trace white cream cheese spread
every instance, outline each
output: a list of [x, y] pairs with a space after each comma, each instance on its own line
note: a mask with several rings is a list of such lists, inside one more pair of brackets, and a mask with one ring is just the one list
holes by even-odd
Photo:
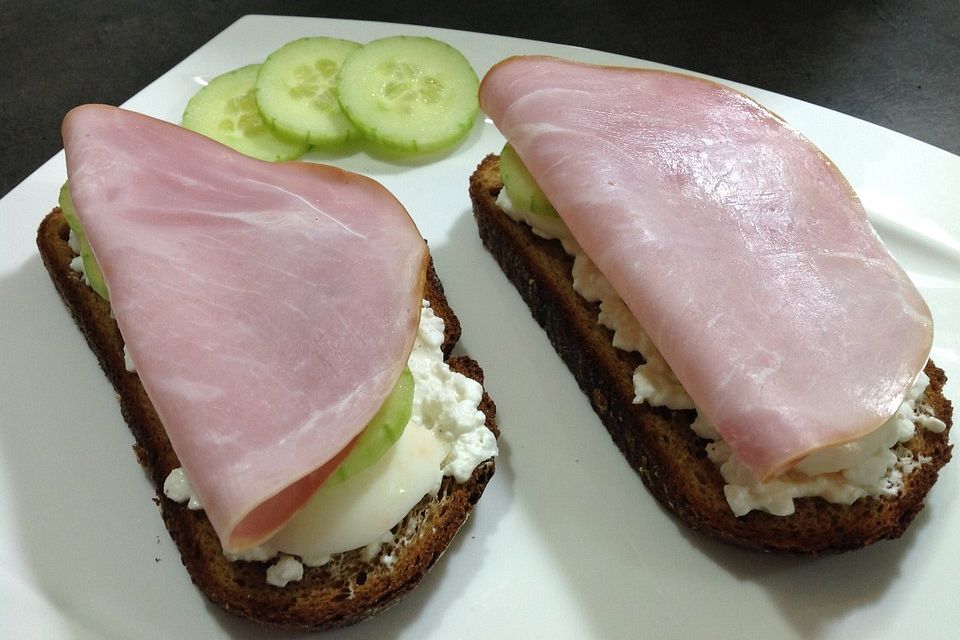
[[832, 503], [849, 504], [864, 496], [897, 496], [901, 490], [904, 477], [927, 460], [914, 458], [908, 449], [898, 446], [914, 437], [917, 425], [935, 432], [942, 432], [946, 427], [945, 423], [930, 415], [922, 402], [922, 396], [929, 383], [927, 376], [921, 371], [896, 413], [882, 426], [862, 438], [811, 453], [783, 474], [763, 483], [734, 456], [710, 424], [700, 415], [691, 427], [699, 436], [712, 441], [706, 448], [709, 458], [718, 465], [726, 484], [724, 490], [727, 501], [736, 517], [757, 509], [776, 515], [791, 515], [794, 511], [793, 498], [819, 496]]
[[[257, 547], [238, 555], [227, 555], [232, 560], [266, 561], [280, 555], [281, 559], [268, 570], [268, 581], [278, 587], [302, 578], [303, 565], [318, 566], [327, 563], [333, 554], [365, 547], [368, 559], [375, 557], [382, 544], [392, 540], [391, 529], [426, 495], [436, 495], [444, 476], [449, 474], [458, 482], [465, 482], [480, 463], [499, 454], [496, 439], [485, 425], [485, 416], [478, 408], [484, 390], [479, 383], [450, 369], [443, 359], [441, 348], [444, 332], [444, 321], [423, 301], [418, 332], [408, 363], [415, 382], [411, 417], [401, 437], [377, 463], [334, 487], [321, 487], [302, 510], [278, 533]], [[179, 502], [196, 500], [181, 469], [175, 469], [165, 482], [164, 491], [169, 498]], [[393, 555], [384, 554], [385, 565], [393, 563]]]
[[[914, 459], [908, 448], [898, 446], [912, 439], [917, 426], [940, 433], [946, 428], [921, 402], [930, 380], [921, 372], [897, 412], [881, 427], [864, 437], [850, 442], [825, 448], [810, 454], [777, 478], [762, 482], [736, 458], [711, 425], [700, 414], [691, 426], [697, 435], [711, 441], [706, 447], [709, 458], [718, 466], [726, 484], [724, 490], [728, 504], [736, 517], [760, 509], [777, 516], [794, 513], [794, 498], [818, 496], [832, 503], [849, 504], [864, 496], [890, 496], [899, 494], [905, 476], [926, 461]], [[501, 189], [496, 204], [513, 220], [526, 222], [537, 236], [560, 241], [565, 251], [574, 258], [572, 287], [586, 300], [600, 303], [598, 322], [614, 332], [613, 345], [621, 350], [639, 352], [646, 361], [633, 374], [635, 402], [676, 409], [695, 409], [692, 401], [635, 318], [604, 277], [581, 249], [559, 217], [535, 214], [515, 208], [505, 189]]]
[[189, 483], [182, 468], [175, 468], [170, 473], [164, 482], [163, 491], [167, 497], [179, 503], [187, 503], [188, 508], [192, 510], [199, 510], [203, 508]]
[[71, 268], [78, 273], [83, 271], [82, 259], [80, 260], [79, 267], [73, 265], [77, 258], [80, 258], [80, 250], [81, 252], [80, 242], [74, 230], [71, 228], [68, 234], [68, 245], [71, 249], [74, 255], [74, 261], [71, 262]]
[[70, 229], [68, 237], [68, 244], [74, 254], [74, 258], [71, 260], [70, 267], [72, 271], [80, 274], [83, 278], [85, 284], [89, 286], [89, 280], [85, 271], [83, 261], [80, 255], [80, 242], [72, 229]]
[[266, 583], [279, 587], [284, 587], [290, 582], [300, 581], [303, 577], [304, 567], [302, 563], [295, 558], [290, 556], [284, 555], [274, 564], [266, 569]]

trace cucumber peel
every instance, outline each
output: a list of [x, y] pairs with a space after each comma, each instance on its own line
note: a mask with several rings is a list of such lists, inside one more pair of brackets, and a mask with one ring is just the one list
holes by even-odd
[[503, 148], [500, 155], [500, 173], [503, 184], [511, 201], [519, 208], [535, 214], [549, 216], [558, 216], [557, 212], [527, 169], [511, 145], [507, 143]]
[[102, 273], [89, 245], [73, 204], [68, 181], [61, 187], [58, 199], [59, 206], [79, 245], [80, 255], [84, 268], [85, 277], [90, 287], [105, 300], [109, 300], [109, 294]]
[[381, 407], [367, 425], [350, 452], [340, 465], [321, 486], [326, 487], [337, 485], [376, 463], [400, 438], [411, 416], [415, 384], [413, 376], [409, 369], [405, 367], [398, 382]]

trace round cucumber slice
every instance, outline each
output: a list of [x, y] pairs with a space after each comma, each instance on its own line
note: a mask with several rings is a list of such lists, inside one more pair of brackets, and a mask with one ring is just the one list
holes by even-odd
[[89, 245], [73, 204], [69, 188], [69, 182], [65, 182], [59, 193], [58, 203], [67, 222], [76, 237], [80, 250], [80, 256], [83, 263], [85, 277], [88, 284], [93, 290], [105, 300], [109, 300], [109, 294], [102, 273]]
[[240, 152], [261, 160], [278, 161], [295, 159], [308, 151], [310, 145], [304, 142], [287, 140], [276, 133], [264, 122], [258, 110], [255, 97], [255, 85], [260, 65], [249, 65], [215, 77], [195, 94], [188, 103], [183, 115], [183, 126], [188, 129], [203, 134]]
[[519, 208], [535, 214], [543, 215], [558, 216], [557, 212], [528, 171], [511, 145], [507, 143], [502, 150], [500, 156], [500, 173], [503, 184], [511, 201]]
[[447, 148], [465, 137], [475, 122], [479, 108], [477, 98], [478, 78], [468, 61], [458, 50], [443, 42], [428, 37], [394, 36], [370, 42], [349, 55], [342, 65], [337, 85], [340, 103], [347, 116], [362, 132], [366, 138], [390, 151], [405, 153], [424, 153]]
[[338, 101], [336, 83], [341, 64], [349, 54], [362, 46], [352, 41], [319, 36], [298, 39], [288, 43], [272, 53], [261, 66], [256, 81], [256, 101], [262, 117], [278, 132], [285, 137], [315, 145], [334, 145], [359, 137], [359, 131], [344, 114]]
[[405, 368], [398, 382], [379, 410], [365, 428], [354, 447], [336, 470], [328, 478], [322, 486], [332, 486], [344, 481], [377, 462], [393, 445], [401, 436], [411, 416], [414, 390], [414, 379], [409, 369]]

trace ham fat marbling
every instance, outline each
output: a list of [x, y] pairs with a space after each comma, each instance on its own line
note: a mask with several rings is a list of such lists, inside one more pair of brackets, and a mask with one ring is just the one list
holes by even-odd
[[252, 159], [177, 126], [113, 107], [90, 105], [71, 110], [64, 121], [63, 134], [71, 193], [86, 235], [103, 272], [116, 320], [139, 374], [183, 466], [226, 550], [234, 551], [255, 545], [282, 525], [319, 485], [376, 411], [399, 378], [416, 335], [427, 256], [424, 241], [405, 209], [385, 188], [370, 179], [327, 166], [305, 163], [272, 164]]
[[875, 429], [898, 408], [907, 388], [925, 364], [932, 343], [932, 320], [925, 302], [869, 224], [860, 201], [839, 171], [811, 142], [752, 99], [720, 84], [676, 73], [585, 65], [550, 58], [520, 57], [503, 60], [488, 73], [480, 88], [480, 105], [514, 147], [577, 240], [635, 314], [695, 402], [743, 462], [762, 478], [770, 478], [812, 450], [857, 438]]

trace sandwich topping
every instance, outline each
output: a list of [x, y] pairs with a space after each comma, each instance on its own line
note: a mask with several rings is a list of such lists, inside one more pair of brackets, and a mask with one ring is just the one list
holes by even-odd
[[[921, 400], [930, 380], [922, 371], [916, 378], [896, 413], [878, 429], [865, 436], [846, 443], [826, 447], [810, 454], [777, 477], [762, 481], [741, 461], [703, 415], [699, 414], [691, 426], [697, 435], [712, 442], [706, 446], [708, 456], [719, 468], [725, 482], [724, 492], [731, 509], [737, 517], [758, 509], [781, 517], [794, 513], [794, 498], [820, 497], [832, 503], [849, 504], [864, 496], [896, 496], [906, 475], [926, 461], [915, 459], [909, 450], [898, 445], [908, 442], [919, 427], [941, 433], [947, 426], [933, 415]], [[497, 206], [514, 220], [528, 224], [535, 234], [546, 239], [558, 240], [574, 261], [572, 270], [574, 290], [587, 301], [599, 303], [598, 323], [613, 332], [612, 345], [622, 350], [640, 353], [646, 361], [633, 372], [634, 401], [676, 410], [696, 409], [692, 400], [641, 326], [558, 217], [534, 213], [517, 206], [504, 187], [497, 196]]]
[[735, 455], [762, 481], [776, 476], [816, 450], [858, 439], [876, 430], [895, 413], [927, 360], [932, 341], [932, 319], [918, 291], [878, 238], [850, 185], [816, 147], [776, 116], [746, 96], [714, 82], [663, 71], [594, 66], [541, 57], [517, 57], [499, 63], [484, 77], [480, 92], [481, 107], [510, 142], [567, 227], [646, 332], [702, 414], [707, 417]]
[[[268, 570], [268, 582], [280, 587], [302, 573], [302, 565], [317, 566], [326, 564], [334, 554], [362, 547], [372, 560], [383, 545], [403, 544], [403, 532], [394, 535], [391, 531], [425, 495], [436, 496], [444, 476], [452, 476], [456, 482], [467, 482], [476, 466], [498, 454], [496, 439], [485, 425], [485, 417], [478, 407], [484, 391], [479, 383], [454, 371], [444, 362], [441, 350], [444, 334], [444, 323], [424, 300], [416, 342], [407, 363], [415, 381], [413, 411], [400, 439], [376, 464], [343, 482], [320, 488], [301, 511], [277, 534], [254, 548], [238, 554], [227, 554], [233, 560], [267, 561], [280, 555], [280, 560]], [[175, 469], [163, 487], [167, 497], [179, 502], [189, 502], [190, 508], [202, 508], [181, 469]], [[383, 553], [380, 562], [389, 563], [393, 554]]]
[[111, 308], [141, 380], [225, 550], [236, 553], [266, 540], [292, 517], [338, 465], [400, 378], [417, 332], [427, 256], [424, 240], [402, 205], [380, 184], [358, 175], [311, 163], [270, 164], [245, 157], [200, 135], [142, 115], [106, 106], [84, 106], [71, 111], [64, 120], [63, 133], [73, 203], [108, 290]]
[[946, 424], [932, 415], [923, 402], [923, 396], [930, 381], [922, 371], [909, 390], [906, 397], [895, 414], [877, 430], [855, 441], [824, 448], [809, 455], [775, 478], [762, 482], [735, 456], [713, 427], [700, 415], [691, 427], [701, 437], [712, 441], [706, 448], [710, 459], [718, 466], [725, 481], [724, 494], [735, 516], [741, 516], [755, 509], [778, 515], [791, 515], [794, 511], [794, 498], [819, 496], [832, 503], [850, 504], [865, 496], [899, 496], [904, 478], [921, 465], [929, 462], [929, 458], [916, 458], [907, 447], [899, 446], [911, 441], [919, 427], [938, 433], [946, 430]]

